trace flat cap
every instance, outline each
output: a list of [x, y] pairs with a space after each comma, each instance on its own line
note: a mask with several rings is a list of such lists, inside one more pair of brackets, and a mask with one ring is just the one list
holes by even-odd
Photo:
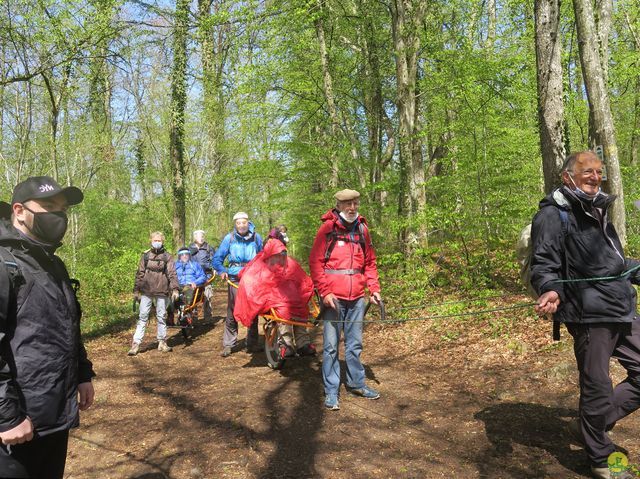
[[360, 195], [359, 191], [348, 189], [343, 189], [343, 190], [336, 192], [334, 196], [336, 200], [341, 201], [349, 201], [357, 199], [359, 199]]

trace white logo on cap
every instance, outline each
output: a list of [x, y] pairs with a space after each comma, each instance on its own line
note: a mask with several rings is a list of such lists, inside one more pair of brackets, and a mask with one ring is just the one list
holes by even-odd
[[40, 193], [41, 192], [43, 193], [49, 191], [54, 191], [55, 189], [52, 185], [46, 184], [39, 186]]

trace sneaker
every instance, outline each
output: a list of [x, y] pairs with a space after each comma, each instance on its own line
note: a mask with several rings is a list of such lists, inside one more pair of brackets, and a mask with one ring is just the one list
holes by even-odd
[[172, 347], [168, 346], [165, 340], [159, 340], [158, 343], [158, 351], [163, 352], [170, 352], [172, 351]]
[[338, 397], [337, 395], [327, 395], [324, 402], [325, 408], [329, 409], [330, 410], [338, 410], [340, 409]]
[[593, 478], [600, 479], [614, 479], [612, 478], [621, 479], [636, 479], [637, 477], [629, 471], [623, 471], [619, 473], [612, 474], [611, 470], [607, 467], [597, 467], [591, 466], [591, 474]]
[[309, 343], [298, 349], [297, 350], [297, 354], [300, 356], [315, 356], [316, 354], [316, 348], [314, 344]]
[[134, 356], [138, 354], [140, 345], [141, 344], [133, 342], [132, 345], [131, 349], [127, 352], [128, 356]]
[[355, 395], [360, 396], [367, 399], [375, 400], [380, 398], [380, 394], [375, 390], [365, 385], [360, 388], [348, 388], [349, 392]]
[[222, 352], [221, 355], [224, 359], [225, 358], [231, 355], [232, 351], [230, 347], [224, 347]]
[[280, 359], [283, 359], [296, 356], [292, 349], [288, 346], [284, 345], [281, 345], [279, 349], [279, 355]]

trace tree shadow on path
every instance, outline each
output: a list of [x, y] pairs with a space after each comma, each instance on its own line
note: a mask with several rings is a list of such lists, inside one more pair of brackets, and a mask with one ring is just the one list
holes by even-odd
[[[539, 404], [518, 402], [495, 404], [475, 413], [474, 418], [484, 421], [487, 438], [492, 445], [477, 455], [477, 462], [481, 478], [493, 478], [497, 477], [521, 479], [527, 479], [551, 477], [545, 463], [545, 452], [555, 457], [561, 466], [579, 475], [590, 475], [583, 449], [572, 450], [570, 446], [571, 442], [565, 430], [568, 420], [578, 417], [576, 409], [549, 407]], [[525, 446], [528, 456], [540, 456], [537, 461], [518, 461], [518, 445]]]
[[269, 417], [268, 434], [274, 443], [275, 449], [264, 469], [258, 473], [258, 477], [266, 479], [279, 478], [310, 478], [319, 476], [315, 463], [319, 447], [317, 436], [322, 426], [324, 414], [322, 387], [320, 375], [311, 365], [309, 358], [299, 358], [287, 361], [279, 374], [287, 379], [266, 398], [267, 407], [272, 409]]

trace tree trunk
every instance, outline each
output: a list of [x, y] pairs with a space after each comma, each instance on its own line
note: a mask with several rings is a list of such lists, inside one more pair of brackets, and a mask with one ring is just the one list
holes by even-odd
[[317, 5], [319, 12], [317, 17], [314, 22], [318, 43], [323, 75], [323, 87], [325, 99], [331, 123], [331, 134], [334, 145], [330, 145], [331, 151], [330, 165], [331, 169], [330, 185], [333, 189], [338, 185], [339, 177], [338, 157], [335, 146], [335, 142], [339, 138], [340, 130], [340, 126], [333, 88], [333, 81], [329, 66], [328, 50], [326, 44], [323, 14], [323, 4], [324, 0], [317, 0]]
[[407, 0], [393, 0], [391, 4], [392, 30], [396, 67], [397, 103], [399, 121], [398, 134], [400, 157], [401, 189], [408, 185], [408, 197], [404, 199], [404, 191], [401, 195], [399, 207], [401, 214], [406, 211], [411, 216], [423, 211], [426, 203], [424, 167], [422, 153], [422, 144], [418, 135], [418, 125], [416, 120], [418, 116], [418, 94], [417, 83], [419, 38], [418, 34], [419, 26], [423, 18], [425, 6], [424, 2]]
[[171, 112], [170, 135], [170, 156], [172, 177], [173, 227], [173, 234], [174, 246], [178, 248], [185, 243], [186, 219], [184, 176], [185, 178], [184, 139], [186, 95], [187, 42], [189, 11], [189, 0], [176, 0], [175, 21], [173, 36], [173, 65], [171, 75]]
[[560, 172], [565, 156], [564, 127], [563, 82], [561, 59], [561, 39], [559, 34], [560, 12], [560, 0], [535, 0], [535, 28], [538, 102], [538, 119], [545, 192], [548, 193], [561, 184]]
[[591, 0], [573, 0], [576, 22], [581, 63], [584, 80], [589, 104], [589, 108], [593, 121], [593, 132], [595, 144], [603, 147], [607, 176], [607, 180], [604, 184], [604, 189], [607, 193], [614, 194], [619, 198], [614, 203], [610, 211], [610, 216], [623, 244], [626, 244], [626, 231], [623, 188], [612, 114], [598, 47], [593, 10], [591, 4]]
[[100, 170], [99, 183], [109, 199], [114, 199], [116, 195], [115, 158], [115, 149], [113, 143], [112, 120], [111, 102], [112, 90], [110, 67], [107, 62], [109, 44], [111, 36], [108, 32], [111, 27], [111, 23], [115, 13], [115, 6], [112, 0], [91, 0], [96, 12], [96, 19], [101, 37], [93, 48], [90, 63], [89, 92], [89, 109], [95, 135], [94, 146], [94, 163]]
[[[201, 49], [201, 55], [203, 79], [203, 101], [202, 126], [204, 130], [203, 147], [202, 147], [204, 163], [209, 171], [215, 176], [221, 173], [226, 163], [224, 150], [225, 132], [225, 120], [226, 116], [222, 88], [222, 77], [229, 47], [227, 36], [229, 29], [228, 25], [216, 26], [209, 25], [208, 21], [211, 13], [219, 13], [222, 3], [218, 0], [198, 0], [198, 33]], [[211, 204], [215, 212], [220, 212], [223, 208], [224, 204], [222, 191], [217, 190], [212, 193]]]
[[613, 4], [612, 0], [596, 0], [595, 4], [596, 8], [596, 27], [601, 66], [605, 83], [606, 84], [608, 80], [609, 44], [609, 38], [611, 29]]
[[487, 46], [489, 49], [493, 48], [495, 42], [496, 34], [497, 15], [496, 6], [496, 0], [487, 0]]

